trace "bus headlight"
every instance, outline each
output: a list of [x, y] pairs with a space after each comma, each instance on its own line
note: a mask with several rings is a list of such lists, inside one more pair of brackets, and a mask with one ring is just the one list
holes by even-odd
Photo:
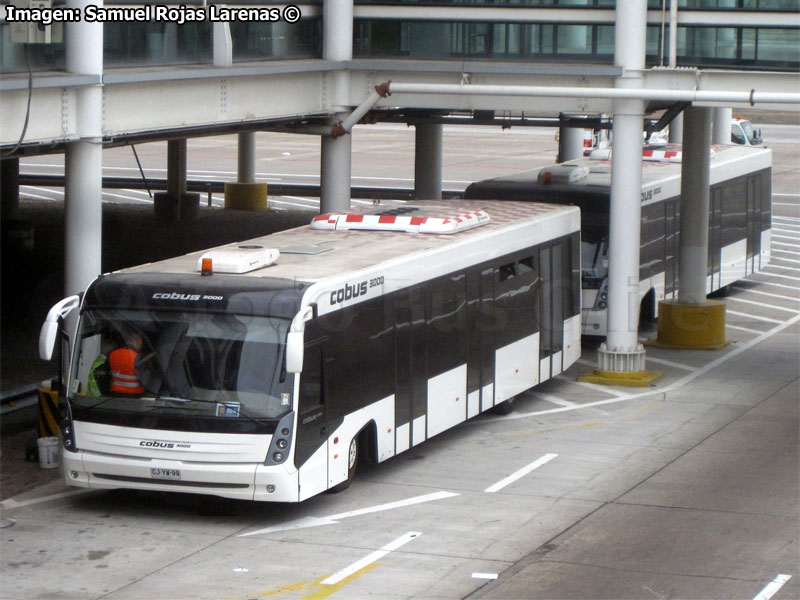
[[292, 432], [294, 420], [294, 412], [290, 412], [282, 417], [275, 429], [264, 463], [266, 466], [280, 464], [286, 460], [290, 452], [290, 446], [292, 439]]

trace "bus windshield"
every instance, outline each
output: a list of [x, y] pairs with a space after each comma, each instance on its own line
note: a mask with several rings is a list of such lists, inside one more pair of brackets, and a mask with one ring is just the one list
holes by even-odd
[[584, 288], [599, 288], [606, 277], [608, 273], [608, 240], [606, 236], [593, 242], [585, 240], [581, 242], [581, 262], [583, 285]]
[[115, 412], [132, 416], [142, 415], [184, 417], [190, 420], [227, 420], [230, 426], [233, 420], [248, 421], [277, 420], [291, 410], [291, 376], [286, 375], [284, 354], [286, 337], [290, 323], [287, 319], [241, 315], [142, 310], [94, 309], [84, 313], [81, 319], [68, 400], [84, 416], [100, 410], [106, 423]]

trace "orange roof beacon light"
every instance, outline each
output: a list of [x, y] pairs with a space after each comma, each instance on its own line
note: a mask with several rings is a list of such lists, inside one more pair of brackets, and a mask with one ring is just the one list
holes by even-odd
[[208, 257], [204, 257], [201, 261], [201, 276], [209, 276], [213, 275], [213, 263], [212, 258]]

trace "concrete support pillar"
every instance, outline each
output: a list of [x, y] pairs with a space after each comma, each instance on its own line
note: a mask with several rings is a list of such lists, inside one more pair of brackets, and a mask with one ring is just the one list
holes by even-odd
[[731, 144], [731, 134], [732, 108], [713, 108], [713, 127], [711, 137], [711, 144]]
[[[639, 299], [639, 258], [640, 254], [642, 157], [644, 100], [615, 100], [613, 112], [613, 151], [609, 224], [608, 329], [607, 339], [598, 352], [598, 367], [592, 374], [581, 376], [587, 381], [617, 385], [646, 386], [662, 374], [645, 370], [645, 351], [638, 339]], [[616, 87], [634, 89], [642, 87], [645, 55], [646, 3], [639, 0], [616, 0], [616, 61], [623, 69], [623, 75], [616, 80]]]
[[442, 167], [443, 127], [440, 123], [424, 122], [415, 123], [415, 166], [414, 197], [418, 199], [442, 199]]
[[697, 304], [703, 302], [706, 296], [709, 208], [709, 179], [710, 161], [709, 150], [711, 138], [711, 108], [686, 108], [685, 124], [686, 128], [681, 169], [680, 239], [679, 268], [680, 276], [678, 298], [679, 302]]
[[[351, 170], [351, 151], [352, 135], [345, 135], [339, 137], [325, 136], [321, 137], [321, 170], [320, 209], [322, 213], [348, 210], [350, 206]], [[347, 114], [339, 114], [338, 120], [345, 118]]]
[[671, 122], [669, 126], [668, 139], [670, 143], [680, 144], [683, 140], [684, 118], [684, 113], [680, 112]]
[[[322, 213], [334, 210], [347, 210], [350, 206], [352, 135], [344, 135], [339, 137], [323, 136], [321, 140], [320, 208]], [[323, 59], [334, 61], [352, 61], [353, 19], [353, 0], [323, 0]], [[334, 123], [343, 120], [350, 104], [349, 83], [349, 73], [343, 69], [326, 74], [327, 103], [328, 108], [336, 112]]]
[[561, 115], [561, 124], [559, 128], [559, 147], [557, 161], [559, 163], [574, 159], [583, 157], [584, 143], [584, 129], [572, 127], [567, 127], [564, 123], [564, 115]]
[[187, 138], [170, 140], [169, 139], [167, 149], [167, 193], [171, 196], [175, 198], [186, 192], [187, 166]]
[[254, 131], [243, 132], [238, 134], [238, 166], [237, 179], [239, 183], [255, 183], [255, 146], [256, 137]]
[[19, 158], [8, 158], [0, 161], [0, 216], [3, 220], [12, 218], [16, 216], [19, 206]]
[[679, 272], [678, 300], [666, 300], [659, 303], [659, 319], [657, 345], [669, 347], [699, 349], [717, 349], [725, 346], [725, 302], [706, 300], [709, 215], [709, 197], [711, 124], [712, 108], [691, 108], [685, 110], [685, 139], [683, 147], [681, 178]]
[[[79, 88], [76, 97], [76, 113], [78, 140], [66, 145], [65, 156], [65, 294], [70, 295], [83, 291], [94, 278], [101, 273], [102, 225], [102, 87], [98, 84]], [[66, 71], [73, 73], [103, 76], [103, 25], [99, 22], [80, 21], [66, 24], [65, 47]], [[84, 11], [87, 5], [103, 6], [102, 0], [67, 0], [67, 7]]]
[[225, 197], [225, 209], [258, 211], [267, 209], [267, 183], [256, 183], [256, 133], [251, 131], [238, 133], [238, 167], [236, 183], [226, 183], [224, 191]]
[[168, 222], [173, 222], [193, 220], [197, 218], [199, 211], [199, 193], [187, 193], [187, 140], [184, 138], [167, 141], [167, 191], [154, 193], [154, 213], [157, 219]]
[[[669, 39], [668, 49], [669, 51], [669, 66], [673, 68], [677, 66], [678, 21], [678, 0], [670, 0]], [[672, 121], [669, 126], [668, 139], [669, 143], [682, 143], [683, 135], [683, 113], [679, 113]]]

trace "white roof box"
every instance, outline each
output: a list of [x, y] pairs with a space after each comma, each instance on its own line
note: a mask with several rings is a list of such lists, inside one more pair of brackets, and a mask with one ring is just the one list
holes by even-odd
[[280, 254], [277, 249], [264, 247], [259, 245], [245, 245], [229, 246], [208, 251], [201, 256], [197, 264], [197, 271], [202, 272], [204, 259], [211, 259], [213, 272], [237, 274], [247, 273], [274, 264], [277, 260]]
[[538, 182], [546, 184], [551, 183], [574, 183], [588, 176], [590, 171], [588, 166], [564, 163], [544, 168], [539, 171], [538, 178]]
[[311, 224], [311, 229], [324, 230], [363, 230], [392, 231], [414, 233], [451, 234], [489, 223], [491, 217], [482, 209], [460, 209], [451, 205], [446, 207], [433, 205], [419, 206], [405, 204], [391, 208], [377, 206], [361, 211], [322, 214], [314, 218]]

